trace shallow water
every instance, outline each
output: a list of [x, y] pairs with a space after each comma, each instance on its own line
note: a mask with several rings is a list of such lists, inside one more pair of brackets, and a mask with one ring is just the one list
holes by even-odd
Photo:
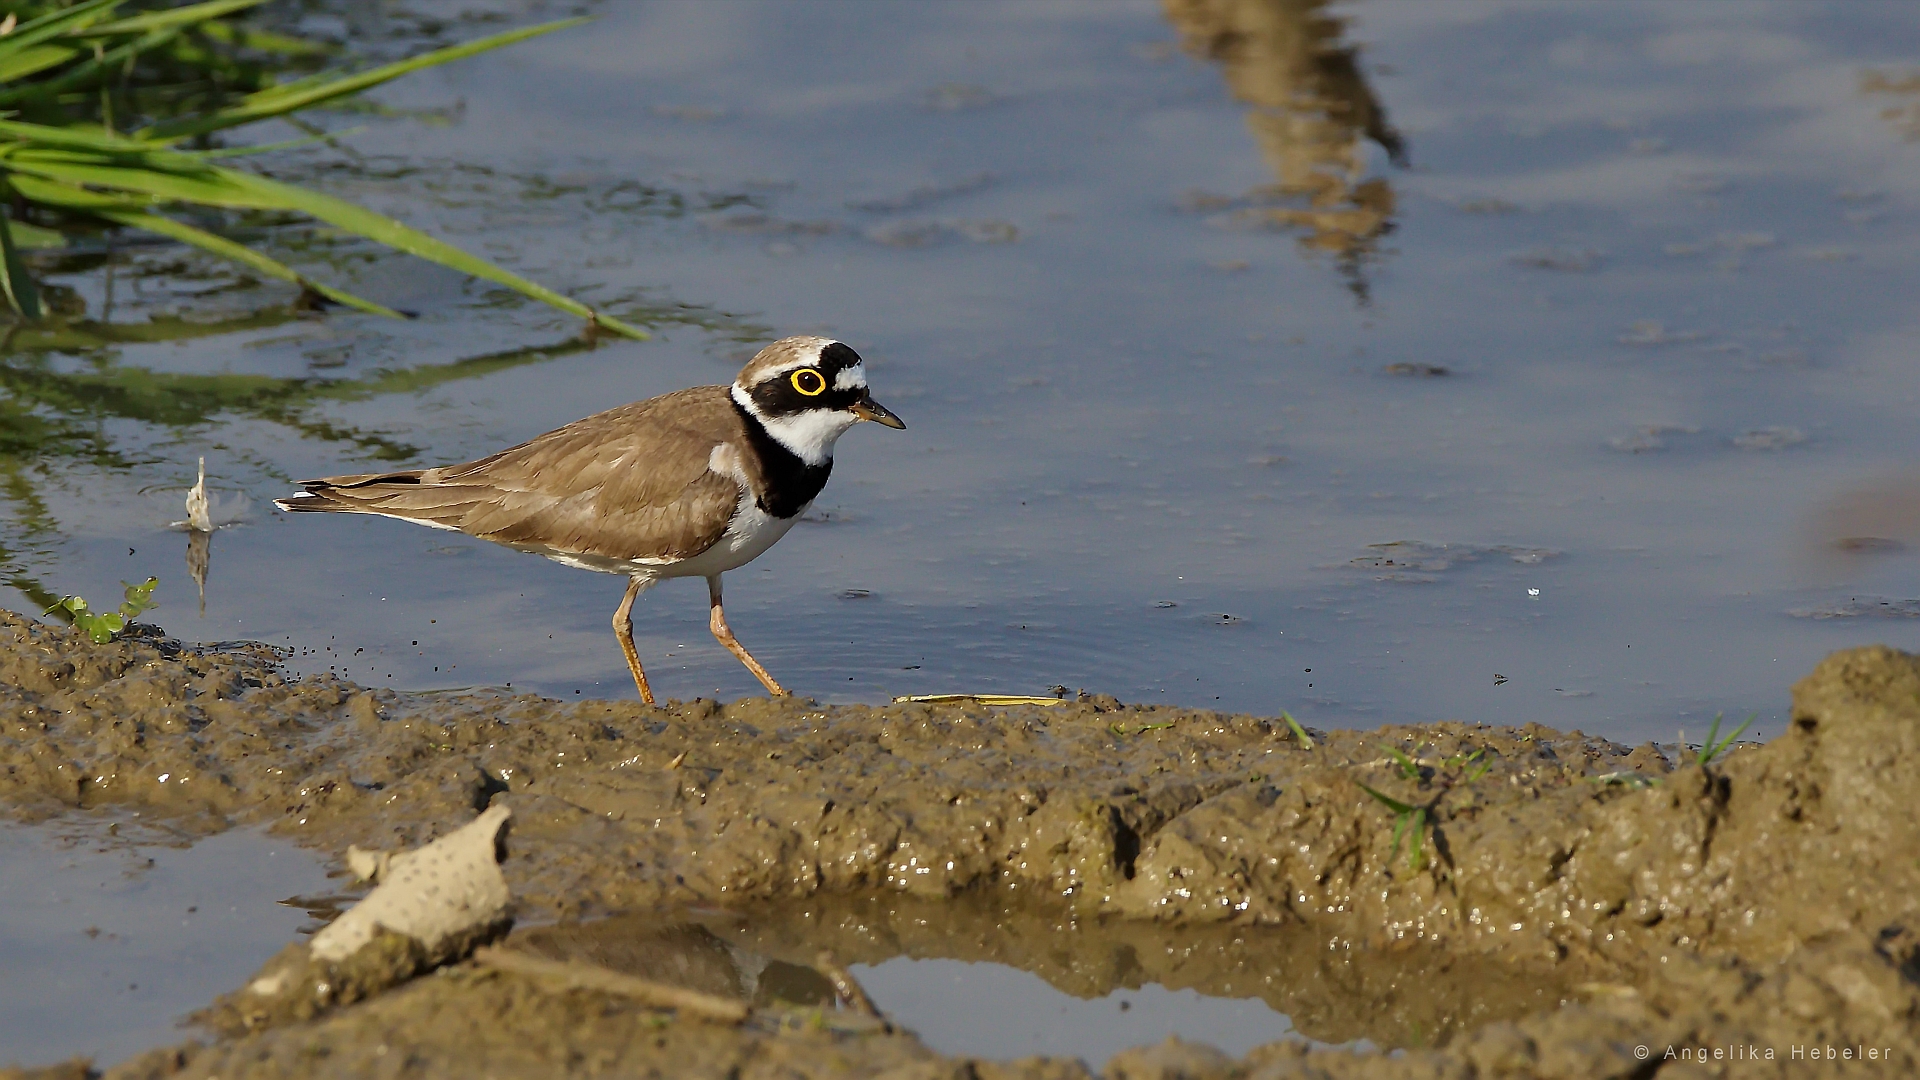
[[946, 1054], [1008, 1060], [1037, 1055], [1080, 1059], [1097, 1065], [1123, 1049], [1160, 1042], [1170, 1035], [1208, 1044], [1237, 1057], [1262, 1044], [1298, 1037], [1288, 1018], [1257, 999], [1210, 998], [1190, 989], [1171, 990], [1156, 983], [1091, 999], [1077, 998], [1051, 986], [1037, 976], [1002, 964], [898, 958], [869, 967], [857, 965], [850, 969], [885, 1014], [914, 1033], [930, 1047]]
[[510, 946], [555, 960], [579, 962], [754, 1003], [807, 1009], [844, 1007], [819, 962], [823, 951], [848, 971], [883, 1014], [941, 1054], [1006, 1061], [1037, 1055], [1080, 1059], [1096, 1069], [1121, 1050], [1163, 1042], [1169, 1035], [1206, 1043], [1236, 1056], [1267, 1043], [1396, 1048], [1444, 1045], [1465, 1030], [1555, 1006], [1578, 980], [1569, 970], [1523, 964], [1493, 965], [1441, 949], [1370, 950], [1341, 947], [1299, 927], [1167, 926], [1143, 920], [1081, 918], [1043, 902], [977, 892], [942, 900], [883, 895], [814, 897], [743, 912], [696, 911], [681, 923], [655, 913], [535, 927], [517, 932]]
[[0, 1063], [42, 1064], [80, 1054], [106, 1065], [144, 1049], [181, 1040], [179, 1019], [245, 979], [309, 922], [309, 913], [289, 898], [326, 896], [332, 889], [316, 855], [249, 830], [237, 830], [189, 843], [141, 827], [136, 818], [121, 816], [116, 838], [103, 841], [97, 822], [81, 820], [0, 830]]
[[[1043, 692], [1050, 684], [1356, 726], [1408, 717], [1540, 722], [1638, 740], [1757, 710], [1757, 731], [1779, 730], [1788, 680], [1832, 647], [1865, 640], [1905, 641], [1920, 580], [1911, 479], [1913, 198], [1912, 10], [1898, 5], [1366, 5], [1335, 8], [1349, 26], [1280, 21], [1219, 62], [1192, 58], [1155, 4], [919, 5], [875, 21], [858, 5], [607, 4], [598, 23], [394, 85], [381, 98], [401, 111], [461, 106], [450, 122], [378, 121], [350, 141], [363, 161], [322, 149], [274, 159], [274, 167], [360, 197], [582, 295], [663, 319], [659, 339], [448, 368], [464, 358], [569, 341], [567, 321], [406, 260], [332, 250], [354, 285], [423, 316], [410, 325], [340, 314], [172, 343], [10, 356], [10, 393], [99, 434], [87, 447], [17, 463], [7, 544], [16, 586], [104, 596], [118, 579], [161, 574], [159, 623], [188, 638], [257, 637], [296, 649], [296, 666], [402, 688], [505, 683], [565, 696], [632, 694], [606, 626], [620, 583], [446, 534], [376, 520], [286, 520], [267, 501], [299, 476], [470, 458], [613, 403], [728, 376], [756, 339], [801, 330], [840, 335], [872, 359], [876, 393], [912, 426], [851, 432], [811, 524], [728, 581], [734, 628], [789, 686], [827, 701], [953, 690]], [[705, 634], [698, 584], [669, 583], [638, 612], [642, 652], [666, 694], [736, 696], [755, 685]], [[127, 370], [319, 380], [280, 399], [139, 401], [80, 392], [88, 377]], [[167, 521], [200, 453], [242, 520], [215, 534], [203, 616]], [[191, 259], [211, 280], [119, 275], [113, 319], [138, 324], [155, 311], [250, 313], [270, 289], [188, 298], [230, 278]], [[1289, 89], [1355, 109], [1378, 102], [1410, 165], [1323, 109], [1277, 110]], [[1314, 84], [1284, 50], [1302, 32], [1323, 50], [1357, 46], [1357, 84]], [[94, 268], [62, 279], [98, 317], [107, 286]]]

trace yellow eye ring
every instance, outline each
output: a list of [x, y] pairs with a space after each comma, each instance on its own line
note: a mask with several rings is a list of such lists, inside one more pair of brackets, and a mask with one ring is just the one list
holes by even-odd
[[790, 378], [791, 384], [796, 391], [808, 397], [818, 396], [827, 388], [822, 374], [815, 369], [805, 368], [795, 371]]

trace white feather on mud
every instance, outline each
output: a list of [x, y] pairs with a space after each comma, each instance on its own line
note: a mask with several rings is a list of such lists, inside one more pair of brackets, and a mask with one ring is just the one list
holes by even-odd
[[424, 972], [466, 958], [478, 946], [501, 936], [511, 927], [510, 894], [498, 864], [509, 809], [502, 805], [489, 808], [468, 824], [418, 850], [389, 854], [349, 848], [347, 861], [356, 874], [379, 881], [366, 897], [313, 936], [309, 943], [288, 945], [243, 986], [194, 1016], [198, 1023], [232, 1034], [312, 1018], [329, 1009], [362, 1000]]

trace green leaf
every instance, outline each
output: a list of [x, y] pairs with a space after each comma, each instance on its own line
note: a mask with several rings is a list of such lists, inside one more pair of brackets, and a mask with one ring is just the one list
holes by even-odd
[[324, 132], [298, 139], [249, 146], [225, 147], [213, 150], [197, 151], [194, 155], [203, 160], [209, 160], [250, 156], [298, 148], [323, 143], [329, 143], [366, 130], [365, 125], [336, 132]]
[[239, 105], [204, 116], [157, 123], [137, 132], [142, 139], [167, 140], [214, 131], [309, 108], [323, 102], [363, 91], [411, 72], [470, 56], [589, 21], [585, 17], [561, 20], [513, 30], [438, 50], [356, 74], [320, 79], [308, 79], [254, 93], [241, 101]]
[[1293, 734], [1297, 737], [1304, 749], [1311, 751], [1316, 748], [1314, 741], [1300, 724], [1288, 713], [1283, 711], [1281, 716]]
[[1724, 714], [1717, 714], [1710, 729], [1705, 743], [1697, 756], [1697, 762], [1703, 766], [1710, 763], [1730, 747], [1733, 743], [1757, 718], [1756, 712], [1723, 739], [1717, 738]]
[[86, 85], [100, 73], [111, 69], [144, 52], [166, 45], [180, 35], [181, 29], [165, 29], [151, 32], [135, 40], [116, 47], [73, 67], [57, 77], [11, 88], [0, 92], [0, 105], [31, 101], [45, 101]]
[[120, 153], [138, 153], [155, 151], [154, 145], [107, 132], [97, 125], [70, 127], [58, 127], [12, 120], [0, 119], [0, 136], [10, 137], [23, 145], [16, 147], [0, 147], [9, 153], [38, 144], [80, 150], [91, 150]]
[[47, 44], [31, 47], [5, 56], [0, 62], [0, 84], [6, 84], [63, 64], [87, 54], [88, 50], [77, 47], [54, 44]]
[[1403, 752], [1391, 746], [1383, 746], [1382, 748], [1397, 764], [1404, 779], [1413, 780], [1419, 778], [1419, 769], [1416, 763]]
[[71, 615], [78, 615], [87, 612], [87, 602], [82, 598], [76, 595], [69, 595], [61, 598], [43, 611], [42, 615], [47, 615], [59, 610], [65, 610]]
[[355, 204], [239, 171], [218, 168], [223, 177], [261, 200], [257, 205], [296, 210], [401, 251], [424, 258], [463, 273], [501, 284], [515, 291], [630, 338], [643, 339], [650, 337], [644, 330], [595, 311], [588, 306], [489, 263], [454, 246]]
[[37, 291], [14, 239], [8, 211], [0, 210], [0, 287], [10, 308], [18, 315], [27, 320], [39, 320], [42, 314]]
[[1416, 808], [1410, 804], [1397, 800], [1378, 791], [1365, 784], [1356, 782], [1359, 787], [1368, 794], [1398, 814], [1412, 814]]
[[256, 51], [275, 53], [285, 56], [315, 56], [328, 54], [337, 50], [326, 44], [307, 41], [259, 29], [222, 22], [209, 22], [198, 28], [200, 33], [224, 44], [235, 45]]
[[101, 193], [70, 185], [18, 173], [8, 176], [10, 186], [29, 201], [48, 206], [94, 212], [101, 210], [141, 210], [152, 205], [154, 201], [151, 197]]
[[210, 232], [152, 212], [117, 210], [94, 210], [95, 215], [122, 225], [160, 234], [201, 248], [221, 257], [237, 262], [271, 277], [297, 284], [341, 305], [369, 313], [395, 318], [406, 318], [401, 312], [312, 280], [272, 258]]
[[85, 628], [96, 645], [110, 642], [124, 627], [127, 619], [116, 611], [88, 617], [85, 621]]
[[17, 25], [12, 33], [0, 39], [0, 60], [16, 55], [53, 38], [87, 26], [111, 13], [124, 0], [87, 0]]
[[205, 2], [152, 12], [94, 25], [70, 32], [71, 37], [95, 37], [144, 33], [210, 21], [261, 4], [266, 0], [210, 0]]
[[150, 576], [145, 582], [136, 585], [123, 582], [125, 600], [120, 607], [120, 613], [130, 620], [144, 611], [152, 608], [155, 604], [151, 597], [158, 584], [158, 578]]
[[[385, 245], [501, 285], [623, 335], [643, 340], [648, 333], [503, 269], [447, 243], [350, 202], [241, 171], [208, 164], [192, 156], [161, 151], [138, 154], [90, 152], [80, 149], [0, 149], [0, 165], [42, 179], [136, 193], [215, 207], [297, 211]], [[79, 207], [89, 192], [63, 193], [67, 205]], [[10, 122], [0, 121], [0, 134], [5, 134]]]

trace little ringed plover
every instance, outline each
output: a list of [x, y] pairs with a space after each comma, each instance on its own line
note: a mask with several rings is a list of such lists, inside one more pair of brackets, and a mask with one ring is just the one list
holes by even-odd
[[723, 617], [721, 575], [761, 555], [786, 533], [826, 485], [837, 438], [862, 419], [901, 429], [906, 424], [870, 397], [862, 358], [846, 344], [820, 337], [789, 337], [768, 345], [749, 361], [731, 385], [689, 388], [595, 414], [513, 447], [465, 464], [417, 470], [337, 476], [301, 482], [304, 492], [275, 501], [285, 511], [372, 514], [462, 532], [584, 569], [628, 575], [629, 582], [612, 624], [643, 702], [655, 701], [632, 640], [631, 607], [637, 595], [664, 578], [700, 576], [709, 584], [711, 633], [776, 696], [786, 692], [734, 637]]

